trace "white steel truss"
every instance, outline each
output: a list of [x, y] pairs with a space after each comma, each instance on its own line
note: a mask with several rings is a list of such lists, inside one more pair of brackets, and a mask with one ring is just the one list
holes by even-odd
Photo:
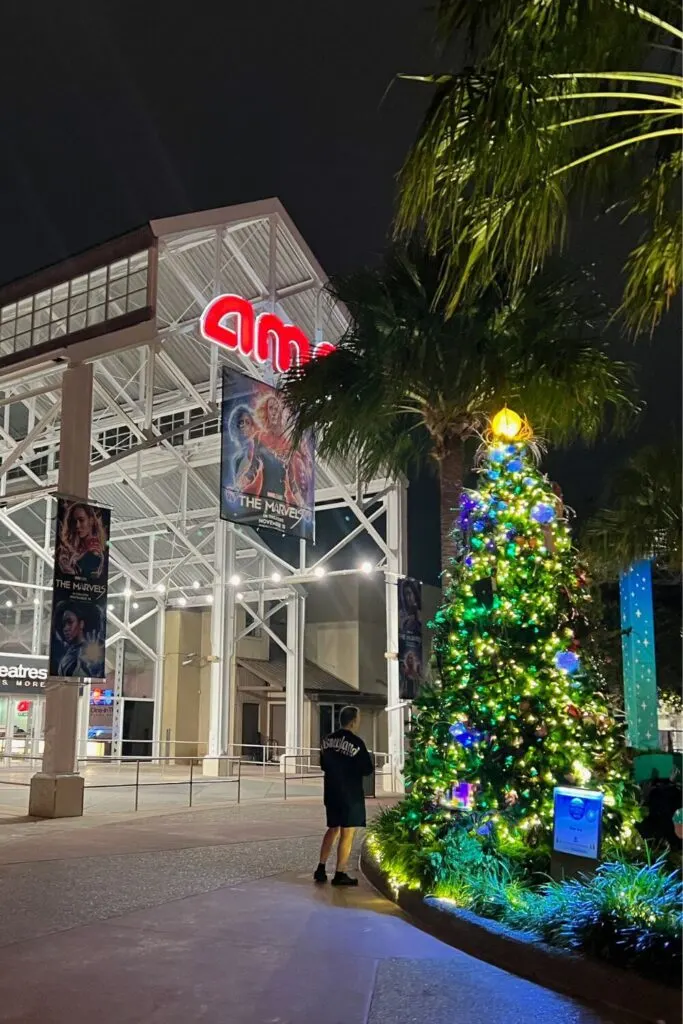
[[[109, 634], [119, 675], [123, 642], [130, 642], [153, 663], [156, 699], [162, 693], [164, 609], [212, 604], [212, 705], [209, 753], [224, 754], [230, 739], [229, 695], [234, 667], [236, 605], [246, 605], [266, 630], [273, 605], [287, 608], [287, 748], [301, 747], [303, 672], [302, 643], [306, 596], [349, 544], [365, 535], [378, 549], [373, 569], [384, 572], [393, 596], [389, 602], [387, 651], [391, 655], [397, 634], [394, 581], [405, 572], [405, 484], [387, 479], [359, 480], [355, 465], [316, 463], [316, 509], [345, 508], [355, 520], [346, 535], [327, 552], [309, 551], [301, 541], [297, 559], [290, 561], [270, 547], [267, 534], [219, 520], [220, 427], [219, 386], [224, 364], [273, 383], [272, 375], [244, 357], [205, 342], [199, 331], [200, 316], [211, 298], [226, 292], [238, 293], [302, 328], [314, 340], [336, 342], [346, 328], [347, 316], [325, 291], [325, 275], [277, 199], [151, 222], [147, 258], [103, 256], [98, 278], [65, 280], [30, 297], [31, 316], [26, 327], [28, 297], [0, 309], [0, 648], [45, 653], [52, 560], [51, 516], [59, 469], [62, 377], [66, 367], [86, 361], [94, 366], [89, 499], [112, 509]], [[388, 655], [388, 707], [397, 702], [398, 664]], [[100, 323], [90, 338], [68, 332], [83, 307], [87, 309], [78, 323]], [[2, 324], [11, 316], [13, 362], [8, 366]], [[141, 639], [140, 627], [150, 619], [159, 622], [153, 644]], [[391, 729], [397, 771], [403, 756], [397, 729]], [[33, 343], [39, 329], [55, 348], [48, 352]], [[357, 571], [350, 561], [341, 571]], [[138, 312], [144, 300], [149, 315]]]

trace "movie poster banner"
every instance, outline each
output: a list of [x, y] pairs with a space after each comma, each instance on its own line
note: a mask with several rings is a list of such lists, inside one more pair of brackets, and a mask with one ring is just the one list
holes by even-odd
[[275, 530], [279, 533], [314, 541], [315, 517], [315, 453], [312, 433], [307, 433], [297, 448], [292, 447], [290, 419], [286, 405], [276, 388], [228, 369], [224, 369], [222, 399], [221, 490], [220, 517], [236, 523]]
[[49, 676], [78, 680], [105, 678], [105, 655], [110, 524], [110, 510], [82, 501], [58, 497], [57, 508], [52, 611], [49, 659]]
[[422, 587], [420, 582], [411, 578], [403, 578], [398, 581], [399, 630], [398, 646], [399, 668], [399, 699], [404, 700], [414, 700], [417, 696], [422, 679], [423, 644], [422, 639]]

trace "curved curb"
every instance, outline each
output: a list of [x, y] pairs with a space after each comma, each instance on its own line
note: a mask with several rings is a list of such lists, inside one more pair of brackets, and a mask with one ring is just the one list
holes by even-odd
[[384, 875], [364, 843], [360, 859], [360, 868], [365, 878], [375, 889], [402, 909], [420, 927], [448, 945], [499, 968], [557, 992], [594, 1005], [599, 1004], [631, 1014], [653, 1024], [681, 1024], [681, 995], [679, 991], [645, 979], [631, 972], [549, 946], [526, 934], [460, 909], [441, 909], [435, 900], [425, 899], [416, 891], [402, 890], [395, 896]]

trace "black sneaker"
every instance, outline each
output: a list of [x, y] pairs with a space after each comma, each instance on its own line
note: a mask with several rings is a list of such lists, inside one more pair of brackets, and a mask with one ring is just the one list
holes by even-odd
[[358, 886], [358, 879], [350, 877], [349, 875], [343, 872], [336, 872], [331, 882], [332, 886], [354, 887]]
[[319, 866], [314, 873], [313, 877], [314, 881], [318, 884], [323, 884], [327, 882], [327, 874], [324, 866]]

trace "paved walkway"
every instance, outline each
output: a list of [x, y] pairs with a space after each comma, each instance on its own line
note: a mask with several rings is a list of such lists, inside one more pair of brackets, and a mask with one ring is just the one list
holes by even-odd
[[622, 1019], [594, 1012], [466, 956], [412, 927], [396, 909], [363, 884], [355, 892], [313, 887], [310, 878], [321, 831], [321, 808], [306, 801], [152, 815], [93, 817], [71, 821], [33, 822], [0, 818], [1, 952], [0, 1021], [18, 1024], [201, 1024], [418, 1024], [623, 1024]]

